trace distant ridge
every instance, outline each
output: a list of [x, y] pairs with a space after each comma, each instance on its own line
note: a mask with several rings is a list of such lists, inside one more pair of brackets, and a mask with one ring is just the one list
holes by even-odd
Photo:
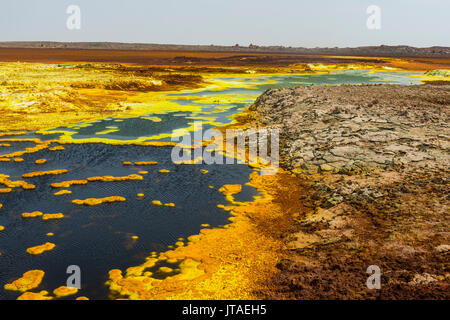
[[61, 42], [39, 41], [25, 42], [17, 41], [11, 42], [0, 42], [0, 48], [20, 48], [73, 49], [135, 50], [160, 51], [199, 51], [222, 52], [243, 52], [292, 53], [310, 55], [340, 55], [371, 56], [419, 56], [442, 57], [450, 57], [450, 47], [437, 46], [421, 48], [403, 45], [393, 46], [382, 45], [380, 46], [369, 46], [340, 48], [336, 47], [332, 48], [313, 48], [295, 47], [273, 46], [259, 46], [255, 45], [245, 46], [192, 45], [158, 44], [132, 43], [106, 42]]

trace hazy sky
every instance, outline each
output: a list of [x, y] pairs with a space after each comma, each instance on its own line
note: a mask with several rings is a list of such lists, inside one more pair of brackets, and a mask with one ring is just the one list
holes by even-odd
[[[296, 0], [167, 0], [161, 1], [143, 0], [0, 0], [0, 41], [103, 41], [190, 44], [212, 44], [233, 45], [237, 43], [244, 45], [254, 44], [314, 47], [319, 46], [353, 46], [386, 44], [391, 45], [403, 44], [423, 47], [437, 45], [450, 47], [450, 0], [312, 0], [308, 1]], [[372, 4], [381, 7], [381, 30], [370, 30], [366, 27], [367, 7]], [[81, 10], [81, 30], [67, 30], [66, 23], [68, 16], [66, 9], [71, 4], [78, 5]]]

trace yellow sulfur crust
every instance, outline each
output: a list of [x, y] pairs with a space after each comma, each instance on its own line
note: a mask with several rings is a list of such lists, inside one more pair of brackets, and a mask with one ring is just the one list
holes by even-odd
[[68, 190], [60, 190], [62, 191], [55, 192], [54, 195], [56, 196], [63, 195], [72, 194], [72, 191]]
[[32, 255], [38, 255], [43, 253], [43, 252], [52, 250], [55, 248], [55, 244], [47, 242], [47, 243], [33, 247], [28, 248], [26, 251], [28, 253]]
[[35, 301], [44, 300], [52, 300], [53, 298], [49, 296], [47, 291], [41, 291], [40, 293], [26, 292], [21, 295], [16, 299], [19, 300], [37, 300]]
[[22, 213], [22, 218], [33, 218], [38, 217], [43, 215], [43, 213], [39, 211], [33, 211], [35, 212], [27, 213]]
[[78, 291], [78, 289], [73, 287], [61, 286], [59, 287], [53, 291], [53, 294], [58, 298], [76, 294]]
[[40, 270], [32, 270], [25, 272], [22, 277], [12, 282], [5, 285], [3, 289], [7, 290], [23, 292], [37, 288], [40, 284], [45, 274], [44, 271]]
[[[180, 241], [173, 250], [166, 251], [158, 256], [152, 255], [141, 265], [128, 268], [125, 273], [116, 269], [109, 271], [110, 278], [107, 283], [115, 297], [137, 299], [257, 299], [256, 291], [266, 288], [265, 281], [277, 272], [276, 265], [283, 253], [283, 241], [275, 235], [283, 228], [287, 228], [292, 222], [297, 208], [288, 208], [296, 203], [292, 200], [300, 193], [298, 182], [291, 174], [281, 171], [275, 175], [261, 176], [252, 172], [250, 183], [263, 195], [250, 203], [241, 203], [227, 207], [231, 214], [232, 223], [224, 228], [212, 228], [202, 229], [199, 235], [190, 236], [186, 245]], [[154, 278], [144, 270], [155, 266], [160, 261], [180, 261], [177, 273], [162, 280]], [[235, 185], [223, 188], [226, 193], [234, 194], [241, 189]], [[276, 194], [284, 194], [285, 202], [272, 202]]]
[[68, 172], [66, 169], [63, 169], [59, 170], [42, 171], [27, 173], [22, 175], [23, 178], [31, 178], [43, 176], [48, 175], [57, 175], [64, 174]]
[[44, 214], [42, 217], [43, 221], [44, 220], [61, 219], [64, 218], [64, 215], [61, 213], [56, 213], [52, 214]]

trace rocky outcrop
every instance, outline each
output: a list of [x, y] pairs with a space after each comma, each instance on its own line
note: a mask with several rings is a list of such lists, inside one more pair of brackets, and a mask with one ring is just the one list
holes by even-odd
[[[280, 129], [280, 149], [283, 167], [291, 170], [305, 182], [305, 193], [298, 197], [308, 209], [284, 236], [288, 253], [279, 264], [280, 273], [269, 282], [277, 289], [268, 296], [272, 298], [317, 299], [371, 299], [414, 298], [449, 299], [450, 273], [448, 259], [450, 236], [448, 210], [450, 189], [449, 185], [450, 137], [450, 85], [401, 86], [397, 85], [313, 86], [267, 90], [250, 109], [250, 121], [253, 126], [275, 127]], [[366, 286], [367, 268], [371, 265], [379, 265], [382, 275], [381, 290], [371, 290]]]

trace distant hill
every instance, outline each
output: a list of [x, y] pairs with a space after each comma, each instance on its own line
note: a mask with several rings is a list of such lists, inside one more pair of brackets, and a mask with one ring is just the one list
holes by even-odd
[[367, 56], [419, 56], [442, 57], [450, 57], [450, 47], [434, 46], [432, 47], [420, 48], [402, 45], [394, 46], [380, 45], [382, 46], [368, 46], [349, 48], [340, 48], [336, 47], [332, 48], [313, 48], [295, 47], [273, 46], [256, 46], [258, 45], [243, 46], [191, 45], [157, 44], [131, 43], [103, 42], [56, 42], [39, 41], [35, 42], [0, 42], [0, 48], [38, 48], [79, 49], [100, 49], [117, 50], [178, 51], [196, 51], [225, 52], [246, 52], [289, 53], [317, 55], [344, 55]]

